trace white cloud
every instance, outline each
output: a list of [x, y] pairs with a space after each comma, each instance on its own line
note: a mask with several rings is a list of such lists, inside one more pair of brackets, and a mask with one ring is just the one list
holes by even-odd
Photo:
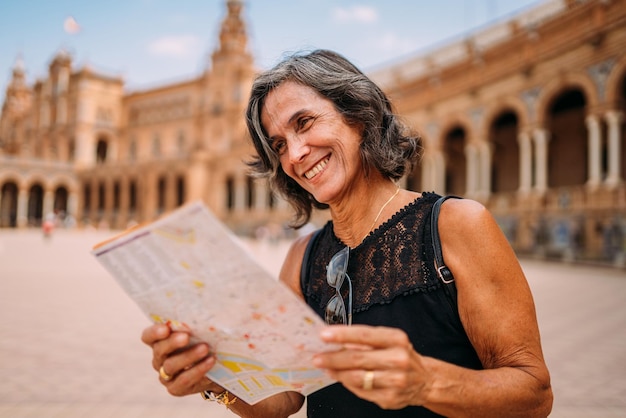
[[199, 45], [199, 39], [192, 35], [180, 35], [178, 36], [165, 36], [155, 40], [149, 44], [148, 49], [150, 53], [157, 56], [180, 57], [184, 57], [193, 54]]
[[333, 20], [342, 23], [354, 22], [363, 23], [371, 23], [378, 20], [378, 14], [376, 9], [372, 7], [355, 5], [345, 8], [337, 7], [332, 10], [332, 16]]
[[386, 33], [386, 34], [378, 38], [375, 44], [379, 49], [390, 53], [397, 54], [402, 54], [406, 53], [411, 52], [417, 49], [419, 45], [416, 44], [413, 40], [406, 38], [399, 38], [396, 34], [392, 33]]

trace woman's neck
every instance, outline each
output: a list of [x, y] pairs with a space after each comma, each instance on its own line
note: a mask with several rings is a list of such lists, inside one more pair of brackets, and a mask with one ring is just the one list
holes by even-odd
[[338, 205], [331, 205], [331, 214], [335, 235], [343, 242], [351, 248], [358, 246], [366, 236], [383, 223], [397, 211], [398, 207], [395, 201], [399, 200], [398, 196], [401, 192], [397, 185], [390, 180], [381, 178], [374, 181], [370, 180], [350, 193], [348, 197]]

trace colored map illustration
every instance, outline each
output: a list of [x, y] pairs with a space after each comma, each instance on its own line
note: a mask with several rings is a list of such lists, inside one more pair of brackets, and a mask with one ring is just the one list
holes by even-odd
[[333, 382], [320, 370], [313, 367], [311, 362], [313, 354], [336, 348], [320, 342], [318, 335], [324, 323], [308, 306], [258, 264], [237, 239], [200, 201], [185, 206], [150, 224], [124, 233], [94, 247], [93, 254], [148, 317], [155, 323], [168, 323], [172, 329], [189, 331], [195, 340], [208, 342], [217, 354], [218, 364], [208, 373], [209, 377], [246, 402], [253, 404], [276, 393], [291, 390], [307, 395]]

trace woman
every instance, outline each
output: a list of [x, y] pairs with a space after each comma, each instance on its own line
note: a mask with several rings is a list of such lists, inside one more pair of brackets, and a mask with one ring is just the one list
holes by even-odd
[[[509, 244], [484, 206], [469, 200], [449, 200], [442, 206], [439, 223], [444, 258], [455, 278], [458, 291], [458, 311], [449, 304], [433, 266], [427, 219], [437, 195], [402, 190], [394, 183], [418, 157], [418, 139], [406, 133], [383, 92], [344, 57], [330, 51], [320, 50], [304, 55], [293, 55], [256, 79], [247, 110], [247, 125], [259, 156], [249, 164], [257, 174], [268, 176], [273, 186], [296, 208], [298, 227], [308, 221], [313, 207], [329, 208], [332, 219], [313, 241], [303, 274], [302, 262], [311, 234], [293, 242], [279, 278], [306, 301], [320, 316], [352, 325], [328, 326], [321, 335], [322, 340], [343, 345], [343, 350], [317, 355], [313, 362], [339, 382], [310, 395], [307, 401], [308, 417], [350, 417], [495, 416], [546, 417], [553, 403], [549, 374], [543, 359], [533, 300], [523, 272]], [[298, 411], [305, 400], [299, 393], [285, 392], [251, 406], [237, 399], [203, 376], [216, 363], [206, 343], [187, 348], [189, 335], [171, 332], [167, 326], [157, 325], [145, 329], [142, 340], [153, 348], [153, 367], [161, 372], [161, 380], [171, 394], [182, 395], [206, 391], [242, 417], [286, 417]], [[350, 282], [349, 296], [341, 280]]]

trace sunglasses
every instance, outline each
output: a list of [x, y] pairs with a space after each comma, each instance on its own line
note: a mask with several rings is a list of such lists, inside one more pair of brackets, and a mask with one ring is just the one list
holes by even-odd
[[[332, 257], [327, 267], [327, 281], [329, 285], [335, 289], [336, 293], [329, 301], [325, 310], [325, 322], [330, 325], [335, 324], [344, 324], [351, 325], [352, 321], [352, 291], [351, 278], [346, 274], [349, 258], [349, 247], [346, 246]], [[346, 277], [349, 286], [348, 307], [347, 312], [343, 298], [340, 291], [344, 281]]]

